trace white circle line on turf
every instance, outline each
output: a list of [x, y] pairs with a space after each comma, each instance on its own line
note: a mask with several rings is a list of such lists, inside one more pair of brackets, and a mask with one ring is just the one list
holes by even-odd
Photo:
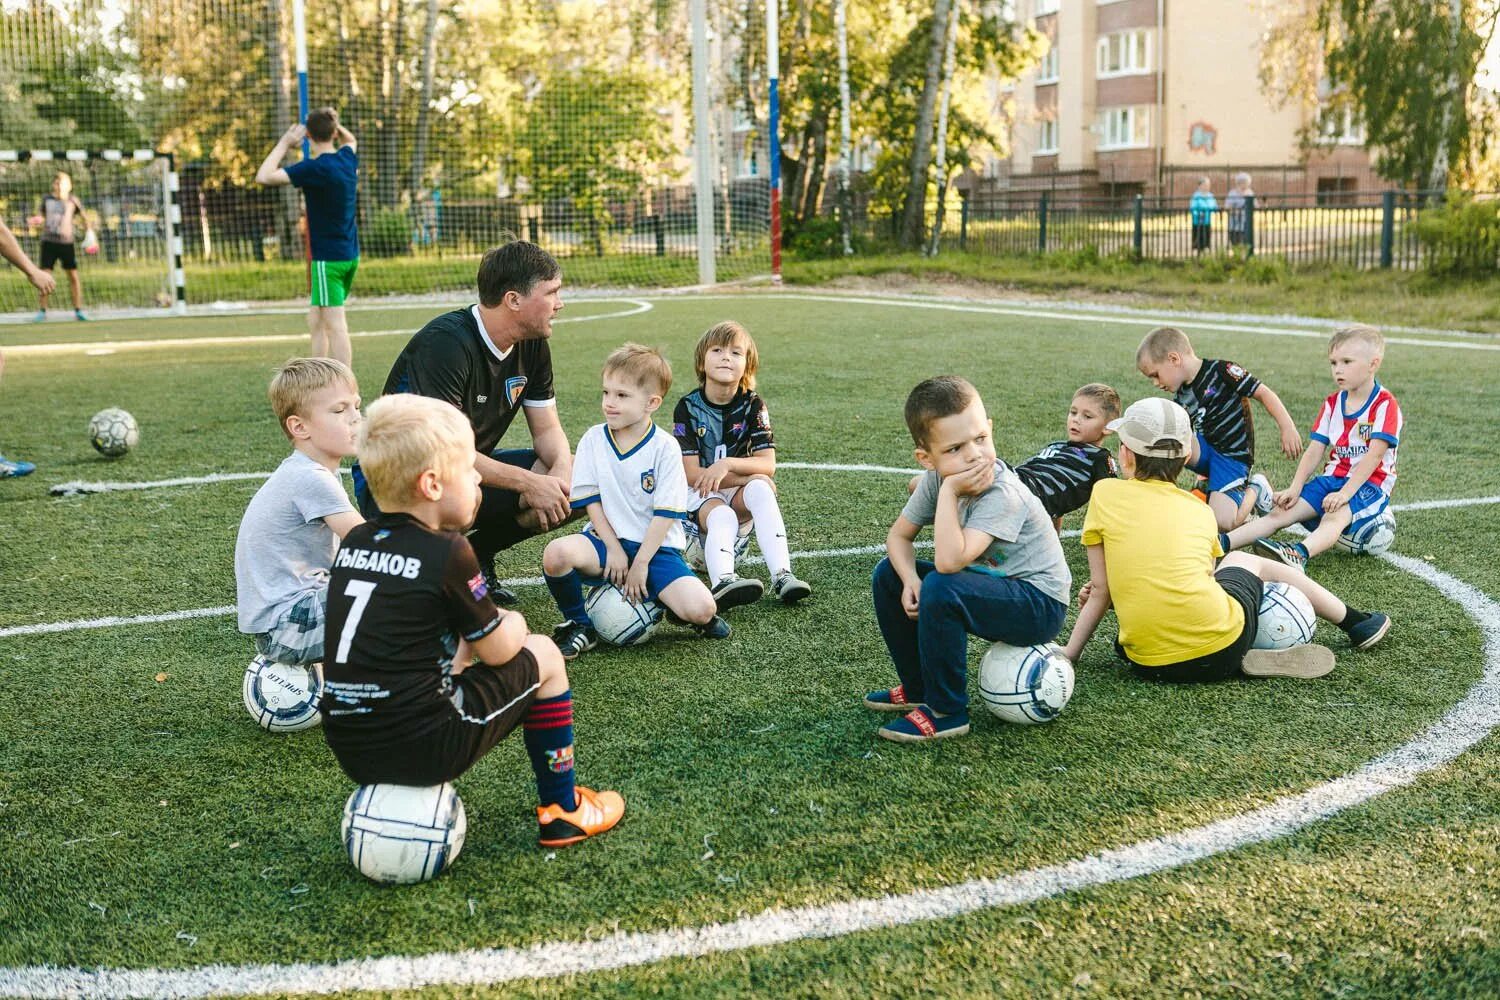
[[617, 933], [595, 939], [547, 942], [526, 946], [299, 964], [213, 965], [178, 970], [33, 967], [0, 969], [0, 993], [20, 996], [181, 997], [415, 989], [439, 985], [484, 985], [629, 968], [672, 958], [689, 958], [870, 931], [966, 915], [981, 910], [1032, 902], [1079, 890], [1169, 870], [1233, 849], [1278, 838], [1403, 786], [1448, 763], [1487, 736], [1500, 721], [1500, 605], [1474, 587], [1417, 559], [1387, 553], [1380, 558], [1425, 582], [1465, 610], [1482, 632], [1485, 664], [1480, 680], [1436, 724], [1406, 743], [1346, 775], [1225, 819], [1028, 871], [896, 895], [767, 911], [732, 921], [649, 932]]

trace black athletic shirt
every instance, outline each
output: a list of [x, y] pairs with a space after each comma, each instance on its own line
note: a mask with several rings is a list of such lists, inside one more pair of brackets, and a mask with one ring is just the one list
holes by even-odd
[[498, 444], [523, 404], [547, 405], [554, 399], [553, 368], [547, 339], [524, 340], [517, 344], [501, 359], [488, 337], [481, 330], [473, 308], [463, 308], [436, 317], [414, 335], [395, 361], [381, 394], [406, 392], [441, 399], [458, 407], [468, 418], [475, 433], [477, 451], [489, 455]]
[[1094, 444], [1059, 441], [1046, 446], [1035, 456], [1016, 466], [1015, 473], [1041, 502], [1051, 517], [1060, 517], [1081, 507], [1089, 501], [1094, 483], [1100, 480], [1116, 478], [1117, 472], [1114, 456], [1106, 449]]
[[1226, 457], [1252, 465], [1254, 452], [1254, 430], [1249, 398], [1261, 387], [1261, 382], [1239, 365], [1229, 361], [1204, 359], [1197, 377], [1180, 388], [1175, 395], [1176, 401], [1189, 413], [1196, 431], [1201, 434], [1213, 449]]
[[382, 514], [350, 530], [335, 557], [329, 582], [324, 669], [325, 693], [321, 704], [326, 740], [336, 753], [362, 752], [412, 740], [433, 729], [453, 714], [451, 663], [458, 635], [473, 641], [496, 629], [502, 616], [488, 597], [485, 581], [468, 541], [458, 533], [433, 531], [405, 513]]
[[760, 451], [775, 447], [768, 410], [760, 397], [751, 390], [740, 389], [728, 403], [720, 405], [708, 401], [700, 387], [678, 401], [674, 411], [674, 434], [684, 455], [696, 455], [704, 468], [725, 457], [747, 457]]

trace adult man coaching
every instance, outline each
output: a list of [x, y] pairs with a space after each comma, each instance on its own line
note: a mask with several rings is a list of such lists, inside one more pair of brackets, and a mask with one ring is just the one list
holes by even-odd
[[[356, 219], [358, 158], [356, 138], [340, 124], [333, 108], [321, 108], [308, 114], [306, 126], [292, 125], [257, 170], [256, 181], [267, 186], [293, 185], [304, 190], [312, 262], [311, 271], [311, 305], [308, 316], [312, 356], [328, 356], [349, 365], [352, 353], [344, 307], [360, 259]], [[281, 160], [306, 135], [310, 142], [309, 157], [281, 169]]]
[[[490, 596], [499, 603], [514, 603], [515, 595], [496, 583], [494, 555], [527, 538], [553, 530], [569, 518], [572, 459], [569, 442], [557, 413], [549, 343], [553, 319], [561, 309], [561, 267], [551, 255], [532, 243], [518, 240], [486, 252], [477, 274], [478, 304], [439, 315], [415, 334], [396, 359], [381, 394], [409, 392], [450, 402], [466, 415], [475, 433], [482, 502], [469, 538], [490, 583]], [[515, 416], [524, 411], [531, 438], [531, 448], [495, 450]], [[355, 493], [362, 511], [371, 518], [377, 510], [357, 463], [354, 468]]]
[[[0, 221], [0, 255], [23, 273], [40, 294], [47, 294], [56, 289], [55, 280], [51, 274], [38, 268], [23, 251], [13, 233], [4, 223]], [[9, 460], [0, 454], [0, 478], [13, 478], [26, 475], [36, 470], [33, 463], [16, 460]], [[3, 372], [4, 362], [3, 353], [0, 353], [0, 372]]]

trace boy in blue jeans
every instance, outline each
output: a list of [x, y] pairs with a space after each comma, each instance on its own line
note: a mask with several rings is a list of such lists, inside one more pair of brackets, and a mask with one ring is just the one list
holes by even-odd
[[[1059, 538], [1042, 503], [996, 455], [989, 418], [975, 388], [961, 377], [943, 376], [920, 382], [905, 402], [905, 418], [915, 444], [915, 457], [926, 473], [887, 535], [887, 555], [874, 570], [872, 584], [876, 617], [901, 683], [866, 695], [863, 703], [873, 710], [903, 713], [903, 717], [880, 728], [878, 736], [898, 742], [921, 742], [966, 734], [969, 730], [966, 659], [968, 634], [1021, 647], [1055, 639], [1065, 619], [1071, 579]], [[924, 525], [933, 525], [934, 559], [916, 560], [913, 541]]]

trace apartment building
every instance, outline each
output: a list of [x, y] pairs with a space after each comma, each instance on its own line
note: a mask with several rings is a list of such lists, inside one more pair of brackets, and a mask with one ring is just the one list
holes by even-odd
[[1042, 190], [1084, 196], [1187, 195], [1205, 173], [1222, 194], [1228, 175], [1243, 169], [1253, 174], [1257, 192], [1328, 195], [1377, 186], [1360, 127], [1348, 121], [1323, 123], [1324, 143], [1309, 156], [1299, 147], [1299, 132], [1317, 108], [1275, 107], [1259, 85], [1260, 40], [1278, 0], [1019, 0], [1017, 14], [1029, 18], [1052, 43], [1039, 67], [1015, 84], [1009, 160], [992, 160], [965, 185], [976, 198]]

